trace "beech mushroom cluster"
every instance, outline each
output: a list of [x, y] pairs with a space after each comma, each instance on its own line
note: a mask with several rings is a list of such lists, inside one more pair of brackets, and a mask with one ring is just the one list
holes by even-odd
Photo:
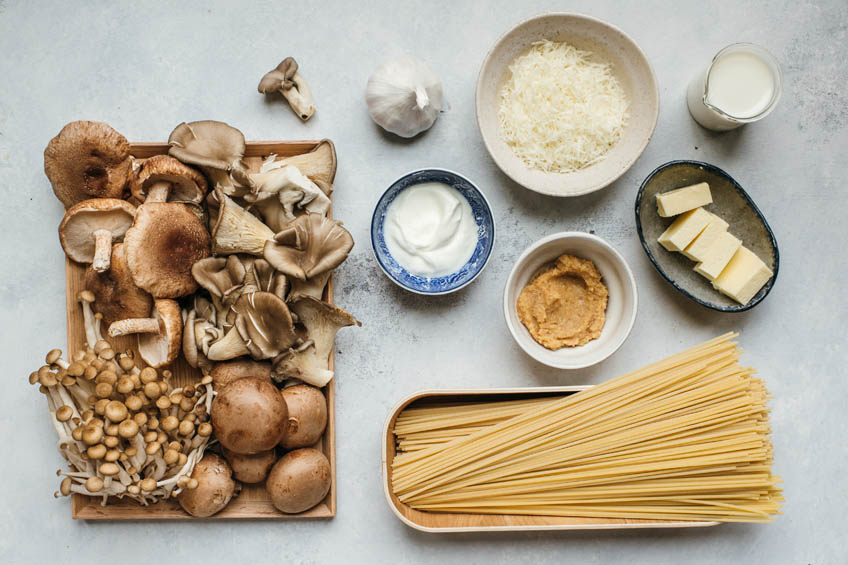
[[[320, 389], [333, 378], [329, 358], [337, 330], [360, 322], [324, 299], [331, 272], [347, 258], [354, 240], [341, 223], [328, 217], [337, 162], [333, 143], [324, 139], [309, 153], [246, 162], [244, 134], [221, 121], [181, 122], [170, 135], [168, 154], [135, 159], [124, 136], [99, 122], [72, 122], [45, 149], [45, 170], [67, 212], [59, 227], [60, 242], [70, 260], [88, 265], [80, 297], [88, 347], [64, 361], [56, 349], [29, 379], [46, 394], [61, 453], [70, 464], [58, 492], [101, 496], [130, 497], [145, 505], [173, 496], [191, 516], [210, 516], [225, 507], [243, 483], [265, 483], [270, 498], [281, 512], [302, 512], [321, 501], [330, 487], [329, 463], [319, 448], [328, 420], [327, 400]], [[304, 120], [312, 113], [311, 97], [292, 59], [271, 73]], [[170, 368], [181, 356], [202, 375], [192, 384], [172, 386]], [[119, 353], [100, 335], [103, 328], [110, 337], [137, 335], [137, 359], [132, 352]], [[222, 454], [204, 453], [208, 445]]]
[[47, 354], [44, 365], [29, 375], [29, 383], [38, 385], [47, 398], [51, 421], [57, 433], [59, 451], [70, 465], [70, 470], [57, 472], [63, 478], [56, 496], [66, 496], [72, 493], [100, 496], [104, 505], [109, 496], [132, 498], [145, 505], [170, 497], [176, 497], [186, 489], [197, 488], [198, 482], [190, 477], [212, 434], [210, 415], [213, 398], [212, 377], [207, 375], [198, 385], [175, 388], [170, 384], [171, 373], [167, 370], [160, 372], [151, 367], [140, 368], [130, 353], [119, 354], [100, 334], [102, 316], [92, 311], [93, 293], [83, 290], [78, 297], [85, 322], [87, 348], [63, 359], [60, 349], [53, 349]]

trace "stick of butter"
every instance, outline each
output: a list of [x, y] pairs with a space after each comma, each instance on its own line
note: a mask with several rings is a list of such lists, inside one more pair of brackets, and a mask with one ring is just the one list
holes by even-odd
[[740, 247], [742, 242], [727, 231], [723, 231], [716, 239], [714, 243], [710, 246], [701, 262], [697, 263], [693, 270], [711, 281], [715, 280], [726, 266], [735, 253]]
[[694, 209], [712, 203], [712, 198], [708, 183], [704, 182], [697, 184], [661, 193], [656, 194], [658, 212], [661, 217], [671, 217]]
[[658, 238], [658, 242], [666, 249], [670, 251], [683, 251], [704, 229], [711, 222], [711, 214], [700, 207], [683, 214], [674, 221]]
[[713, 282], [713, 286], [718, 290], [741, 304], [747, 304], [766, 283], [772, 277], [773, 273], [757, 255], [746, 247], [741, 246], [732, 257], [725, 268]]
[[723, 232], [727, 231], [728, 225], [724, 220], [714, 214], [710, 213], [711, 218], [709, 223], [705, 229], [682, 251], [683, 255], [696, 262], [701, 262], [706, 258], [709, 250], [718, 239]]

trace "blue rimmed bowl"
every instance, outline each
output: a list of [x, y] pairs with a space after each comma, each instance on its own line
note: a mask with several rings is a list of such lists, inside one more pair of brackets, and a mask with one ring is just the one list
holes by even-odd
[[[471, 283], [482, 271], [491, 255], [494, 243], [495, 231], [493, 215], [487, 200], [481, 191], [468, 179], [452, 171], [444, 169], [429, 168], [411, 172], [399, 178], [383, 193], [376, 206], [372, 217], [371, 228], [371, 237], [372, 247], [378, 264], [388, 278], [401, 287], [412, 292], [425, 295], [438, 295], [450, 293], [460, 289]], [[477, 244], [471, 258], [456, 272], [445, 276], [429, 278], [411, 274], [398, 263], [388, 250], [384, 236], [385, 215], [389, 206], [399, 194], [411, 186], [428, 182], [437, 182], [446, 184], [457, 190], [470, 204], [477, 227]]]

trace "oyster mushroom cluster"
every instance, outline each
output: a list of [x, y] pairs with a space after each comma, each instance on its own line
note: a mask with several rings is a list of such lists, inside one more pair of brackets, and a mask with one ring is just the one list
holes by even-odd
[[[75, 378], [75, 386], [55, 389], [42, 383], [54, 414], [65, 394], [76, 401], [70, 421], [56, 419], [62, 453], [72, 466], [60, 491], [132, 497], [146, 503], [177, 495], [188, 513], [199, 516], [220, 511], [237, 491], [237, 482], [262, 482], [286, 450], [309, 449], [319, 441], [326, 425], [326, 401], [320, 390], [334, 376], [328, 365], [335, 335], [341, 327], [360, 324], [354, 317], [323, 299], [331, 273], [349, 254], [354, 240], [341, 223], [328, 217], [336, 167], [336, 153], [330, 140], [321, 141], [310, 153], [282, 158], [270, 154], [258, 167], [249, 167], [245, 160], [246, 143], [242, 132], [220, 121], [180, 123], [169, 136], [169, 154], [142, 158], [132, 157], [127, 139], [105, 123], [83, 121], [68, 123], [45, 149], [45, 171], [66, 211], [58, 230], [61, 244], [70, 261], [86, 264], [84, 302], [89, 350], [76, 353], [73, 361], [50, 360], [41, 372], [65, 376], [63, 365], [85, 359], [94, 384]], [[114, 475], [104, 475], [92, 461], [86, 444], [62, 443], [78, 427], [122, 425], [97, 411], [102, 400], [124, 404], [131, 422], [139, 413], [131, 413], [138, 391], [117, 385], [136, 374], [154, 375], [162, 390], [156, 398], [144, 396], [148, 387], [140, 376], [142, 408], [161, 411], [146, 418], [159, 426], [140, 432], [145, 445], [160, 444], [163, 459], [177, 437], [203, 437], [191, 451], [183, 444], [176, 463], [193, 454], [175, 471], [154, 459], [139, 460], [134, 444], [118, 452], [118, 462], [127, 464]], [[129, 352], [117, 355], [128, 368], [117, 371], [108, 393], [89, 366], [106, 363], [96, 355], [112, 346], [98, 334], [102, 325], [109, 337], [137, 335], [138, 360]], [[180, 356], [204, 375], [189, 396], [159, 379]], [[268, 399], [266, 417], [252, 405], [250, 418], [227, 418], [225, 407], [246, 398]], [[294, 468], [325, 475], [321, 452], [312, 448], [319, 455], [297, 456]], [[308, 386], [311, 416], [299, 415], [303, 402], [289, 408], [285, 399], [299, 389]], [[243, 379], [259, 379], [259, 396], [252, 397], [234, 383]], [[163, 400], [181, 394], [177, 428], [169, 429], [173, 407]], [[223, 457], [202, 459], [206, 444], [218, 441]], [[259, 438], [255, 444], [241, 444], [225, 439], [246, 434]], [[96, 492], [82, 485], [94, 475], [104, 482]], [[275, 503], [285, 513], [303, 504]], [[189, 432], [183, 416], [191, 415], [197, 429]], [[235, 433], [231, 428], [238, 419], [246, 428]], [[229, 481], [217, 481], [223, 464]], [[202, 498], [213, 491], [216, 504]], [[190, 411], [186, 397], [197, 401]], [[278, 472], [275, 486], [285, 483]]]

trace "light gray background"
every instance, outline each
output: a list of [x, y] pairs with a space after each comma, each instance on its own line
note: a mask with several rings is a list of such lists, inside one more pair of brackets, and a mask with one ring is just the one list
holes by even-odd
[[[0, 394], [0, 561], [5, 562], [206, 562], [457, 562], [816, 563], [845, 563], [846, 447], [845, 301], [848, 119], [848, 7], [844, 0], [825, 2], [462, 2], [264, 2], [242, 7], [218, 1], [138, 3], [137, 9], [111, 1], [89, 5], [0, 0], [0, 291], [2, 390]], [[219, 119], [239, 127], [249, 139], [334, 139], [339, 154], [334, 213], [346, 222], [358, 245], [337, 273], [337, 301], [363, 321], [363, 328], [342, 330], [337, 341], [338, 516], [332, 521], [129, 523], [115, 524], [72, 522], [68, 499], [53, 500], [59, 458], [43, 397], [25, 381], [48, 349], [65, 344], [63, 256], [55, 232], [63, 211], [42, 171], [42, 149], [66, 122], [77, 119], [103, 120], [135, 141], [162, 141], [181, 120]], [[773, 395], [775, 470], [785, 479], [786, 513], [770, 525], [729, 525], [697, 530], [427, 536], [397, 521], [385, 503], [380, 480], [380, 430], [391, 407], [405, 395], [422, 388], [562, 385], [600, 382], [729, 330], [741, 330], [746, 362], [758, 367]], [[552, 10], [575, 10], [615, 23], [634, 38], [653, 63], [661, 90], [661, 111], [654, 139], [634, 167], [611, 187], [590, 196], [561, 200], [534, 195], [509, 181], [493, 164], [482, 145], [473, 113], [477, 72], [489, 47], [505, 30], [526, 17]], [[633, 200], [640, 181], [659, 164], [688, 157], [714, 163], [734, 175], [758, 203], [777, 235], [783, 263], [773, 293], [753, 311], [737, 315], [711, 312], [678, 295], [651, 267], [634, 233]], [[505, 329], [500, 304], [505, 277], [521, 250], [540, 237], [561, 230], [593, 230], [620, 250], [637, 275], [640, 309], [632, 335], [616, 355], [594, 368], [566, 373], [541, 367], [519, 350]], [[420, 298], [396, 289], [378, 270], [369, 247], [368, 226], [377, 197], [398, 175], [426, 165], [456, 169], [478, 183], [493, 205], [498, 231], [497, 247], [485, 273], [466, 290], [443, 298]], [[785, 94], [776, 111], [763, 122], [726, 134], [707, 133], [690, 119], [683, 100], [686, 83], [718, 49], [737, 40], [761, 43], [779, 57], [785, 74]], [[383, 59], [408, 52], [428, 61], [441, 78], [451, 107], [430, 132], [409, 143], [384, 134], [370, 120], [363, 100], [366, 77]], [[296, 56], [317, 100], [317, 114], [304, 125], [281, 99], [266, 99], [255, 91], [260, 77], [286, 55]]]

